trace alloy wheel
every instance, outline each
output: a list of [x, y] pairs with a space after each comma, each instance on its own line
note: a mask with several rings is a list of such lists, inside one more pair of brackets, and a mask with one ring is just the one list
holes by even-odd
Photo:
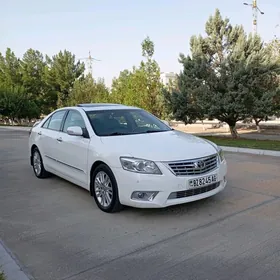
[[42, 168], [42, 164], [40, 155], [38, 151], [35, 151], [33, 155], [33, 167], [36, 174], [38, 176], [40, 175]]
[[107, 173], [104, 172], [104, 171], [100, 171], [96, 174], [94, 182], [94, 190], [96, 197], [98, 201], [101, 206], [106, 208], [110, 206], [112, 202], [113, 198], [113, 189], [111, 180]]

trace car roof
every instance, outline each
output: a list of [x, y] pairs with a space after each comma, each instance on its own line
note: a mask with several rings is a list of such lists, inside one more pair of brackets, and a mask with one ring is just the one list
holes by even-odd
[[130, 109], [139, 109], [139, 108], [131, 106], [128, 106], [120, 104], [106, 103], [86, 103], [84, 104], [79, 104], [76, 106], [75, 107], [81, 108], [85, 111], [109, 110], [113, 110]]

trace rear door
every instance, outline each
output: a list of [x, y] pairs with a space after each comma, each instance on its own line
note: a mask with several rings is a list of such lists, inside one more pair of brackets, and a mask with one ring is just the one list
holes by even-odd
[[39, 137], [38, 142], [39, 149], [43, 158], [43, 161], [46, 168], [51, 171], [52, 170], [56, 171], [58, 167], [57, 160], [59, 156], [58, 136], [61, 129], [64, 118], [65, 118], [66, 110], [60, 110], [51, 115], [46, 121], [38, 132]]

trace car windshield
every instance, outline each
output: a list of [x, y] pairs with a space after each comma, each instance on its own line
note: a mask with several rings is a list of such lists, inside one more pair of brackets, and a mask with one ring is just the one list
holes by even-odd
[[151, 114], [143, 110], [139, 109], [120, 109], [118, 110], [102, 110], [90, 111], [86, 112], [88, 117], [95, 132], [99, 136], [109, 136], [128, 135], [150, 133], [164, 132], [172, 130], [171, 128], [162, 122]]

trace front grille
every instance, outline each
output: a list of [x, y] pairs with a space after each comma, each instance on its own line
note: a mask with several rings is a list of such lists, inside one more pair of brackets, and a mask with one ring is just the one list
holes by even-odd
[[176, 199], [188, 197], [197, 195], [211, 191], [219, 187], [220, 183], [221, 182], [219, 182], [203, 187], [199, 188], [195, 188], [183, 191], [173, 192], [169, 195], [168, 199]]
[[173, 172], [176, 176], [187, 176], [204, 174], [209, 172], [217, 168], [218, 161], [218, 157], [217, 154], [198, 159], [192, 160], [169, 162], [168, 165]]

